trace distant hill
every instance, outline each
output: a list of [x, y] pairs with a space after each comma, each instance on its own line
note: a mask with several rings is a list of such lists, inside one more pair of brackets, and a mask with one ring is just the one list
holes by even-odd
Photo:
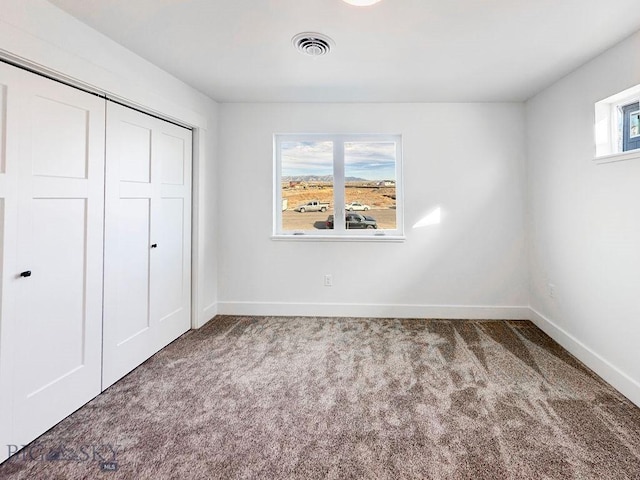
[[[310, 175], [301, 175], [299, 176], [283, 176], [281, 181], [287, 182], [291, 181], [302, 182], [333, 182], [333, 176], [329, 175], [322, 176]], [[360, 181], [365, 182], [369, 180], [356, 177], [346, 177], [344, 181], [351, 182]]]

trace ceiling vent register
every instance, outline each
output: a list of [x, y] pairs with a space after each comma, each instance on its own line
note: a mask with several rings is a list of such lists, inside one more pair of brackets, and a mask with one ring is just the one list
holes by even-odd
[[329, 53], [334, 45], [335, 45], [332, 39], [325, 35], [319, 33], [309, 32], [305, 32], [295, 35], [292, 39], [292, 43], [298, 51], [306, 55], [316, 57], [325, 55]]

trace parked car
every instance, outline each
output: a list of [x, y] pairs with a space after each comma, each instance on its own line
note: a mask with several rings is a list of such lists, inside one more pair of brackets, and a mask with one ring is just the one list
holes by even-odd
[[352, 202], [345, 205], [345, 209], [349, 211], [367, 211], [371, 208], [367, 205], [362, 204], [359, 202]]
[[[362, 215], [358, 213], [348, 212], [345, 217], [345, 225], [346, 229], [377, 229], [377, 221], [373, 217]], [[334, 216], [329, 214], [326, 224], [326, 229], [334, 229]]]
[[297, 206], [294, 210], [301, 213], [308, 212], [318, 212], [316, 211], [325, 212], [329, 207], [329, 202], [310, 201], [303, 204]]

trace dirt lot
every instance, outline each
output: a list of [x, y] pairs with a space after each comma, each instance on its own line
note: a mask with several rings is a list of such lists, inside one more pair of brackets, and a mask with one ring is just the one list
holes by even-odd
[[[373, 209], [386, 209], [395, 207], [395, 187], [383, 187], [377, 188], [351, 184], [347, 184], [345, 194], [345, 202], [359, 202], [368, 205]], [[306, 188], [293, 188], [283, 187], [282, 192], [282, 198], [288, 200], [288, 210], [292, 210], [297, 206], [306, 202], [316, 200], [322, 202], [329, 202], [333, 208], [333, 186], [329, 184], [316, 184], [306, 186]]]
[[[289, 184], [283, 184], [282, 193], [282, 198], [287, 200], [288, 208], [283, 213], [283, 226], [285, 230], [301, 230], [324, 229], [328, 215], [334, 214], [333, 195], [333, 184], [317, 182], [313, 184], [298, 185], [292, 188]], [[395, 187], [373, 187], [364, 183], [355, 182], [346, 184], [345, 193], [345, 203], [358, 202], [369, 206], [370, 210], [356, 212], [375, 218], [380, 229], [396, 229], [395, 193]], [[330, 207], [327, 212], [307, 212], [303, 213], [295, 212], [294, 207], [315, 200], [328, 203]]]
[[[300, 213], [290, 210], [283, 212], [283, 225], [286, 230], [302, 230], [325, 229], [325, 225], [328, 215], [333, 214], [333, 209], [324, 213], [318, 212], [310, 212]], [[396, 213], [395, 209], [372, 209], [366, 212], [356, 212], [375, 218], [378, 224], [378, 228], [383, 229], [396, 229]]]

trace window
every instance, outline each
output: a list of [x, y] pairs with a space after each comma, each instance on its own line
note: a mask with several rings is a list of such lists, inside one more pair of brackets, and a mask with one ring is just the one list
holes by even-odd
[[399, 239], [403, 236], [401, 176], [401, 135], [328, 135], [314, 134], [306, 135], [274, 135], [275, 189], [274, 238], [333, 239]]
[[614, 95], [595, 104], [595, 129], [596, 159], [608, 159], [617, 160], [640, 157], [640, 85]]
[[622, 139], [623, 143], [622, 151], [624, 152], [640, 148], [640, 102], [635, 102], [631, 104], [623, 106], [621, 110], [623, 129]]

